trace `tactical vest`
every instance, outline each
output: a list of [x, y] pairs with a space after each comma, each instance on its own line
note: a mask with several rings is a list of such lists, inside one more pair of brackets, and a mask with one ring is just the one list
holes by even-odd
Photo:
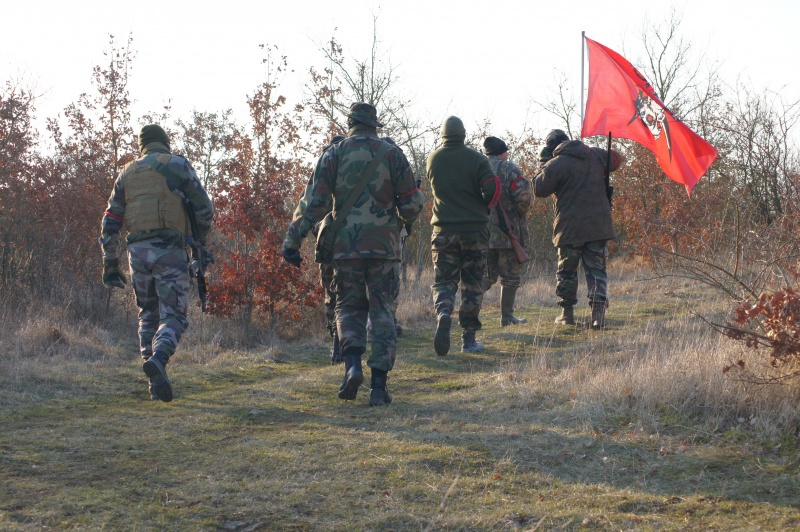
[[[126, 206], [124, 219], [125, 227], [129, 233], [147, 232], [162, 229], [171, 229], [186, 236], [191, 235], [189, 221], [181, 198], [170, 190], [165, 176], [148, 165], [142, 165], [132, 162], [124, 172], [124, 186]], [[155, 157], [163, 164], [167, 164], [170, 158], [168, 154], [160, 154]]]

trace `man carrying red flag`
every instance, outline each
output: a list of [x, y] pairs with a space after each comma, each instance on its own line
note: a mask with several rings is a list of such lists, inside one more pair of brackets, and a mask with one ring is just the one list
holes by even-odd
[[534, 194], [538, 197], [555, 196], [555, 212], [553, 242], [558, 251], [558, 261], [556, 294], [563, 312], [556, 320], [557, 324], [575, 325], [573, 306], [577, 304], [578, 268], [582, 264], [586, 279], [589, 304], [592, 309], [591, 328], [604, 329], [607, 303], [606, 241], [616, 239], [611, 213], [610, 199], [607, 195], [605, 180], [606, 167], [612, 172], [620, 166], [621, 157], [615, 150], [610, 152], [611, 160], [607, 162], [608, 152], [600, 148], [588, 146], [579, 140], [572, 140], [561, 130], [555, 129], [548, 134], [540, 160], [544, 163], [534, 182]]
[[665, 174], [671, 179], [684, 185], [689, 193], [716, 158], [718, 151], [671, 113], [657, 96], [652, 86], [631, 63], [614, 51], [590, 39], [585, 38], [589, 54], [589, 83], [586, 107], [581, 136], [607, 135], [610, 131], [614, 137], [636, 141], [652, 151]]

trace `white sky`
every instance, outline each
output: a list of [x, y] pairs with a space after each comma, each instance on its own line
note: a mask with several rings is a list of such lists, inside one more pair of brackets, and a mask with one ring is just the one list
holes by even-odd
[[[260, 1], [106, 0], [21, 0], [6, 5], [0, 25], [0, 81], [21, 80], [43, 94], [37, 103], [38, 120], [57, 115], [82, 92], [90, 91], [92, 66], [107, 63], [103, 56], [112, 33], [121, 47], [132, 32], [135, 57], [130, 85], [135, 130], [143, 113], [156, 112], [171, 98], [174, 118], [186, 118], [192, 109], [211, 112], [232, 108], [242, 124], [246, 119], [246, 98], [265, 77], [259, 44], [275, 44], [297, 72], [283, 83], [280, 90], [294, 103], [301, 99], [300, 85], [309, 67], [325, 65], [315, 43], [327, 41], [334, 30], [348, 57], [366, 58], [370, 48], [373, 13], [378, 15], [379, 36], [400, 76], [403, 88], [415, 99], [414, 113], [440, 119], [449, 114], [460, 115], [468, 129], [488, 117], [498, 131], [522, 129], [531, 100], [547, 101], [557, 72], [564, 72], [574, 80], [576, 95], [580, 88], [581, 32], [636, 62], [643, 55], [639, 37], [646, 18], [655, 23], [668, 20], [673, 7], [683, 18], [679, 36], [692, 43], [694, 53], [722, 62], [722, 78], [734, 85], [738, 76], [751, 81], [755, 88], [780, 90], [788, 101], [800, 100], [800, 71], [796, 59], [800, 44], [800, 3], [795, 0], [726, 1], [682, 0], [662, 2], [635, 0], [583, 1], [528, 1], [358, 0], [317, 1], [303, 0]], [[544, 132], [553, 125], [546, 120], [540, 125]]]

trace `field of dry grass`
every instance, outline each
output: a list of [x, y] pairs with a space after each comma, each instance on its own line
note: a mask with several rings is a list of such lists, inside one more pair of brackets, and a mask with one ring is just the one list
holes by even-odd
[[[709, 329], [694, 312], [720, 321], [727, 306], [699, 285], [651, 278], [647, 272], [622, 264], [612, 268], [610, 322], [604, 333], [554, 325], [553, 279], [534, 275], [519, 293], [517, 310], [530, 321], [518, 327], [499, 327], [498, 287], [486, 296], [479, 339], [487, 345], [485, 353], [436, 356], [432, 350], [433, 316], [426, 277], [403, 292], [398, 317], [406, 326], [389, 386], [396, 400], [387, 408], [370, 408], [363, 388], [355, 402], [343, 402], [335, 398], [342, 369], [328, 365], [327, 338], [320, 313], [274, 332], [255, 332], [197, 314], [170, 368], [177, 395], [172, 404], [150, 401], [136, 352], [133, 317], [129, 310], [104, 326], [85, 322], [58, 308], [3, 308], [0, 319], [0, 529], [247, 530], [289, 529], [294, 530], [774, 530], [800, 527], [800, 455], [798, 386], [754, 386], [722, 372], [723, 366], [745, 355], [738, 346]], [[576, 316], [586, 321], [589, 308], [582, 306]]]

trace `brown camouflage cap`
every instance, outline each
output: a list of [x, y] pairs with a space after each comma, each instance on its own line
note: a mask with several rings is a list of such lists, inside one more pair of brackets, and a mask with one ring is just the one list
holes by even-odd
[[360, 102], [351, 104], [347, 117], [367, 125], [378, 128], [385, 125], [377, 120], [377, 112], [375, 107], [367, 103]]

